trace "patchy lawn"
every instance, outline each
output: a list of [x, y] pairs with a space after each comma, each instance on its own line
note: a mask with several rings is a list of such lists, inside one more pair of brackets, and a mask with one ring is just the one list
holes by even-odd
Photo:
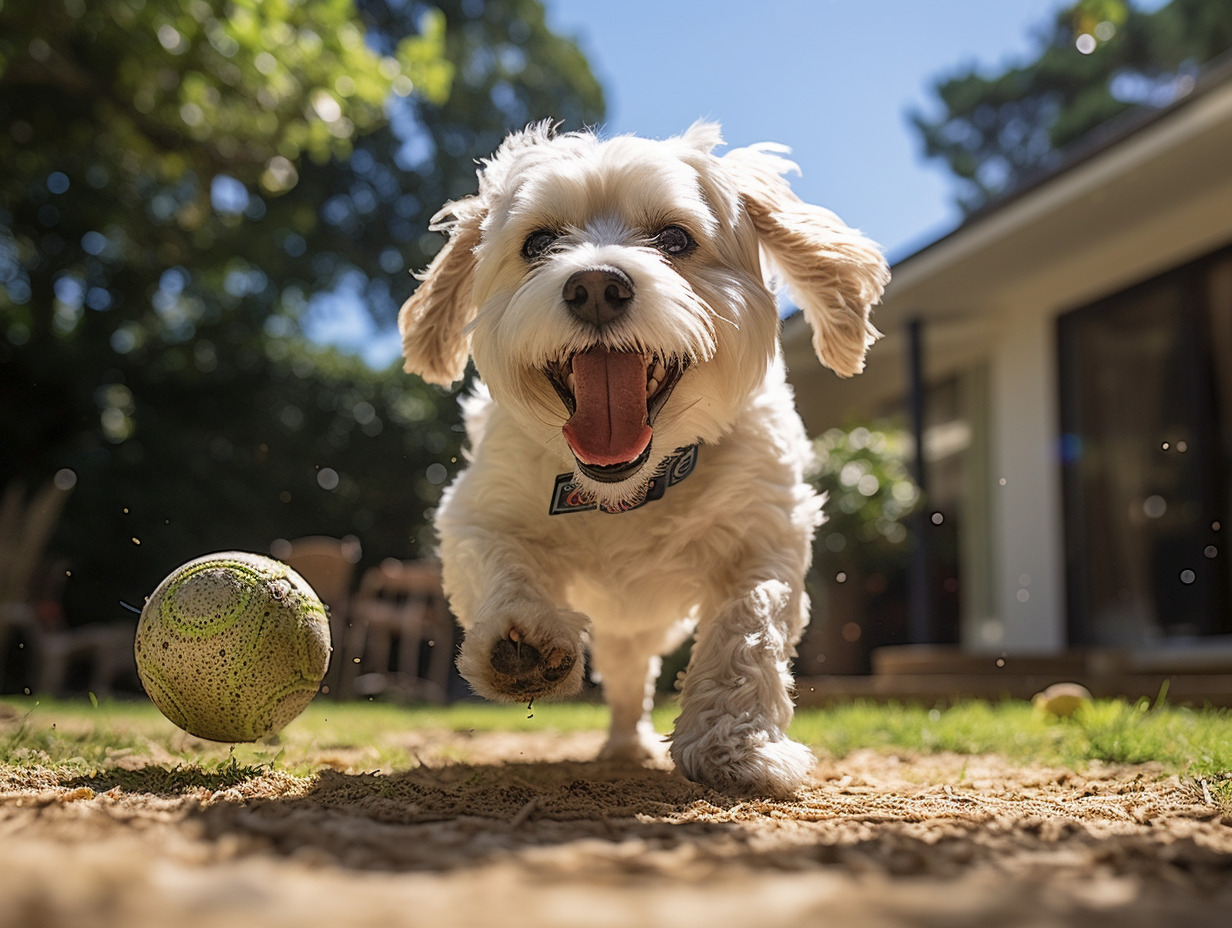
[[[0, 699], [0, 926], [264, 925], [652, 925], [1105, 925], [1129, 928], [1183, 919], [1187, 926], [1224, 925], [1232, 903], [1232, 715], [1101, 701], [1071, 720], [1049, 719], [1025, 705], [970, 703], [947, 709], [860, 705], [801, 713], [793, 732], [820, 756], [813, 780], [792, 801], [741, 800], [698, 787], [670, 771], [594, 763], [607, 713], [597, 705], [506, 707], [467, 704], [446, 710], [316, 702], [272, 744], [228, 748], [183, 735], [143, 702], [63, 703]], [[656, 719], [665, 732], [675, 712], [665, 706]]]

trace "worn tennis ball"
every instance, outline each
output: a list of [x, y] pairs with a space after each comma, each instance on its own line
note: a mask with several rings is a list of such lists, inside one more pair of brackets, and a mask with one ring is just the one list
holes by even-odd
[[1080, 708], [1091, 703], [1092, 695], [1084, 686], [1076, 683], [1058, 683], [1050, 686], [1033, 697], [1033, 703], [1038, 710], [1046, 714], [1059, 717], [1073, 716]]
[[323, 604], [306, 581], [287, 565], [257, 554], [233, 551], [210, 554], [183, 564], [162, 581], [144, 605], [136, 631], [135, 656], [140, 679], [151, 700], [170, 721], [191, 734], [216, 742], [249, 742], [277, 732], [300, 713], [315, 695], [328, 667], [331, 646], [328, 618]]

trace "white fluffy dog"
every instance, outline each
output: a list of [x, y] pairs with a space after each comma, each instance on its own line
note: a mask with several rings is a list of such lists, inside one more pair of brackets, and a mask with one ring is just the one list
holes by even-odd
[[436, 517], [447, 596], [465, 632], [458, 668], [479, 695], [508, 702], [568, 696], [580, 689], [586, 648], [612, 713], [605, 757], [645, 760], [660, 750], [647, 716], [661, 659], [697, 628], [669, 753], [689, 779], [732, 793], [787, 796], [801, 784], [815, 759], [784, 734], [793, 714], [789, 662], [808, 616], [804, 582], [821, 503], [802, 478], [811, 450], [785, 378], [778, 345], [779, 316], [769, 279], [784, 279], [813, 329], [818, 357], [841, 376], [856, 374], [876, 333], [868, 318], [889, 277], [879, 248], [827, 210], [800, 202], [781, 175], [793, 166], [772, 145], [713, 154], [721, 139], [717, 125], [701, 123], [666, 141], [554, 132], [547, 123], [513, 134], [480, 169], [478, 194], [445, 205], [432, 226], [450, 235], [400, 314], [407, 370], [445, 386], [461, 379], [470, 356], [485, 386], [464, 402], [469, 442], [468, 465], [447, 490]]

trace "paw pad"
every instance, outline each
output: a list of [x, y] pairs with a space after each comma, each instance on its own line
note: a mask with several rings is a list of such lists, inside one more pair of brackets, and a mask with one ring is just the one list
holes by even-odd
[[494, 682], [497, 688], [506, 694], [529, 698], [548, 695], [570, 674], [576, 663], [575, 656], [557, 648], [546, 656], [538, 649], [526, 642], [502, 638], [493, 647], [490, 657], [490, 663], [496, 675]]

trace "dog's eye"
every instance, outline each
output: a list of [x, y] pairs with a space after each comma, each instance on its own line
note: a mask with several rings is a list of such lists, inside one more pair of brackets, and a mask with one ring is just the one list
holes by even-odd
[[694, 248], [696, 243], [686, 230], [678, 226], [671, 225], [664, 228], [655, 236], [652, 242], [656, 248], [668, 255], [677, 256], [685, 254]]
[[547, 230], [539, 230], [530, 234], [526, 239], [522, 248], [522, 255], [529, 260], [539, 258], [549, 250], [558, 237], [557, 233]]

